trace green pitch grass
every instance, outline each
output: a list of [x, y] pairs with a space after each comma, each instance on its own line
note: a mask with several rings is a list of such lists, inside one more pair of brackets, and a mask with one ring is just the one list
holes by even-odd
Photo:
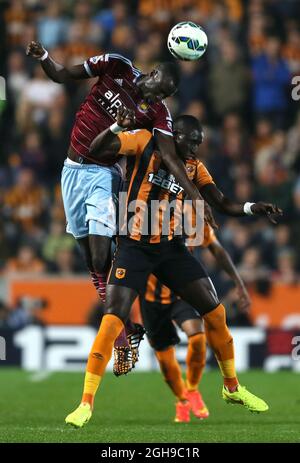
[[164, 443], [239, 442], [300, 442], [300, 376], [294, 373], [286, 372], [267, 374], [257, 371], [239, 375], [241, 383], [268, 402], [270, 410], [264, 414], [259, 415], [250, 413], [241, 406], [226, 404], [221, 398], [221, 384], [218, 372], [209, 372], [204, 375], [202, 383], [202, 392], [211, 413], [209, 419], [202, 421], [194, 419], [188, 424], [173, 424], [174, 412], [174, 400], [168, 388], [163, 382], [159, 373], [132, 373], [125, 377], [116, 378], [111, 374], [106, 375], [97, 396], [94, 414], [89, 424], [81, 430], [75, 430], [64, 425], [64, 417], [77, 406], [81, 394], [83, 373], [54, 373], [38, 382], [33, 381], [33, 374], [16, 370], [0, 369], [0, 442], [93, 442], [108, 443], [125, 442]]

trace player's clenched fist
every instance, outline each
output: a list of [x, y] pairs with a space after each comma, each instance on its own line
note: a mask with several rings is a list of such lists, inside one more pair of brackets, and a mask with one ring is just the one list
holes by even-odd
[[135, 125], [136, 121], [136, 119], [134, 111], [125, 107], [126, 106], [123, 106], [117, 109], [117, 124], [121, 127], [128, 129], [133, 129]]
[[35, 58], [41, 58], [44, 54], [46, 50], [43, 47], [41, 43], [35, 41], [31, 41], [28, 45], [26, 50], [26, 54], [34, 57]]

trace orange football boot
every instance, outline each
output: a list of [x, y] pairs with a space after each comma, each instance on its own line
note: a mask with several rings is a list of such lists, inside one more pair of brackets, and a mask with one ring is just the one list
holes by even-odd
[[203, 401], [201, 393], [197, 390], [193, 391], [188, 391], [186, 392], [186, 396], [189, 402], [190, 402], [191, 410], [195, 417], [200, 419], [204, 419], [209, 417], [209, 413], [208, 409]]
[[184, 402], [182, 401], [178, 401], [176, 404], [176, 415], [174, 421], [178, 423], [184, 423], [190, 422], [190, 414], [191, 406], [188, 400]]

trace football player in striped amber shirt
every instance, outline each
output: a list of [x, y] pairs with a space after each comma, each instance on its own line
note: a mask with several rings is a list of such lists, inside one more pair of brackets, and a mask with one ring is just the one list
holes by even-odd
[[[179, 298], [166, 286], [161, 284], [152, 273], [148, 279], [145, 295], [140, 298], [141, 314], [149, 342], [153, 348], [165, 380], [171, 389], [177, 400], [175, 422], [189, 422], [191, 411], [196, 418], [202, 419], [208, 418], [209, 412], [200, 392], [199, 386], [206, 363], [206, 337], [202, 319], [194, 308]], [[201, 247], [209, 250], [215, 258], [220, 269], [224, 270], [235, 283], [238, 296], [237, 304], [240, 310], [244, 312], [248, 311], [250, 306], [250, 299], [246, 288], [231, 258], [220, 242], [211, 226], [205, 222], [203, 240]], [[186, 361], [186, 381], [183, 380], [181, 369], [176, 357], [175, 345], [180, 342], [175, 325], [176, 325], [186, 334], [188, 342]], [[189, 247], [190, 251], [198, 258], [199, 247]]]

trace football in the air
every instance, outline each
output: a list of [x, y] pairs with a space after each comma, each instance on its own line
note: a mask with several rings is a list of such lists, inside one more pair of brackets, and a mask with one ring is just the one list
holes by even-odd
[[202, 27], [194, 23], [189, 21], [190, 22], [181, 22], [177, 24], [173, 27], [169, 33], [168, 38], [168, 48], [172, 55], [177, 59], [190, 61], [197, 60], [205, 53], [208, 44], [208, 40], [207, 36]]

